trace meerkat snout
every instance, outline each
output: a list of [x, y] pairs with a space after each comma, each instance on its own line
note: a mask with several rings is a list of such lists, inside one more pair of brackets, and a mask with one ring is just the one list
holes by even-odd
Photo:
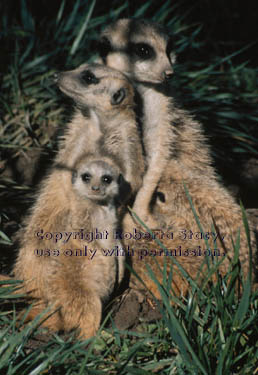
[[164, 71], [164, 79], [167, 80], [171, 79], [173, 75], [173, 70], [171, 69], [167, 69], [169, 70]]
[[109, 201], [119, 195], [119, 174], [115, 167], [105, 161], [97, 160], [91, 160], [85, 163], [83, 159], [79, 163], [77, 170], [77, 174], [73, 174], [72, 179], [73, 188], [77, 191], [81, 197], [97, 202], [101, 203], [102, 202]]

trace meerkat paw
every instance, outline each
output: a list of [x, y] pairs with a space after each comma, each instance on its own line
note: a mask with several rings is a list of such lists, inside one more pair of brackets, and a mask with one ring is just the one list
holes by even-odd
[[84, 298], [80, 299], [73, 300], [70, 304], [64, 304], [61, 311], [64, 324], [64, 330], [69, 331], [73, 329], [78, 329], [78, 337], [81, 341], [95, 336], [100, 326], [101, 319], [102, 313], [102, 305], [101, 300], [98, 294], [94, 290], [86, 289], [84, 291]]
[[160, 229], [160, 225], [154, 218], [150, 213], [149, 215], [142, 218], [142, 220], [145, 225], [146, 226], [150, 229]]
[[[128, 232], [132, 232], [134, 228], [139, 227], [146, 229], [145, 228], [141, 223], [142, 222], [150, 229], [160, 229], [161, 226], [159, 222], [149, 213], [140, 213], [138, 214], [133, 208], [134, 213], [138, 216], [136, 217], [135, 215], [127, 213], [123, 221], [123, 227], [124, 231]], [[141, 222], [137, 219], [140, 218]]]
[[[134, 222], [138, 224], [138, 226], [145, 228], [146, 225], [149, 229], [159, 229], [160, 226], [153, 216], [153, 215], [148, 212], [144, 212], [138, 211], [140, 212], [139, 215], [137, 211], [134, 211], [141, 221], [141, 222], [133, 215], [132, 214]], [[144, 225], [141, 224], [142, 221]]]
[[[133, 213], [134, 219], [137, 223], [143, 227], [145, 227], [138, 221], [137, 217], [146, 225], [149, 229], [159, 229], [159, 225], [158, 223], [148, 209], [144, 209], [141, 207], [136, 206], [138, 205], [134, 205], [133, 209]], [[134, 213], [138, 216], [135, 218]]]
[[22, 310], [18, 315], [17, 318], [17, 326], [25, 327], [24, 326], [24, 325], [32, 321], [36, 318], [38, 318], [41, 314], [41, 318], [38, 323], [43, 327], [44, 327], [53, 332], [56, 332], [62, 330], [63, 328], [62, 322], [58, 313], [58, 311], [52, 310], [47, 309], [45, 304], [39, 304], [34, 306], [33, 306], [31, 310], [27, 314], [27, 309]]

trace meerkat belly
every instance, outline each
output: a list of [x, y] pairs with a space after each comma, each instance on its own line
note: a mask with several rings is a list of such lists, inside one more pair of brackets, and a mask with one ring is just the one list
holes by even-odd
[[120, 240], [114, 237], [114, 232], [117, 228], [117, 223], [116, 212], [114, 207], [102, 207], [95, 212], [93, 226], [97, 228], [101, 232], [106, 234], [99, 239], [97, 239], [98, 245], [101, 249], [101, 262], [104, 262], [107, 266], [111, 275], [112, 273], [115, 277], [110, 282], [114, 283], [116, 279], [119, 284], [123, 278], [124, 274], [125, 262], [125, 256], [122, 243]]

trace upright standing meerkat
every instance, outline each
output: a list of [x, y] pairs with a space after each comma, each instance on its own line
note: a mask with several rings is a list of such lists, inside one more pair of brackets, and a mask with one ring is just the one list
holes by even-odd
[[106, 301], [114, 289], [115, 285], [121, 282], [124, 272], [124, 259], [121, 242], [113, 238], [113, 231], [117, 228], [116, 201], [119, 197], [120, 187], [123, 180], [120, 169], [112, 159], [102, 156], [100, 161], [94, 156], [85, 154], [81, 157], [72, 168], [56, 165], [45, 182], [27, 223], [23, 236], [22, 244], [14, 270], [15, 277], [25, 281], [25, 288], [34, 298], [38, 299], [38, 305], [30, 312], [29, 320], [49, 305], [50, 311], [60, 310], [43, 323], [49, 328], [56, 330], [68, 330], [79, 327], [81, 337], [86, 338], [95, 334], [100, 324], [102, 309], [102, 303]]
[[[137, 195], [133, 209], [150, 228], [174, 231], [174, 240], [163, 238], [164, 244], [169, 248], [177, 249], [180, 245], [184, 250], [200, 247], [204, 249], [206, 245], [200, 233], [194, 241], [191, 232], [199, 234], [200, 230], [193, 215], [184, 187], [184, 182], [189, 192], [205, 233], [211, 233], [213, 227], [217, 234], [216, 245], [213, 238], [209, 238], [209, 246], [213, 248], [217, 246], [225, 250], [229, 257], [233, 257], [232, 238], [235, 243], [239, 230], [241, 237], [240, 261], [245, 274], [247, 274], [249, 254], [247, 241], [240, 208], [229, 193], [218, 181], [211, 159], [209, 147], [204, 136], [201, 124], [196, 121], [185, 111], [176, 106], [173, 99], [166, 95], [165, 82], [173, 72], [173, 63], [175, 59], [171, 42], [165, 32], [156, 24], [145, 20], [129, 19], [120, 19], [107, 27], [102, 33], [100, 43], [100, 60], [103, 64], [122, 71], [134, 81], [143, 99], [143, 141], [147, 158], [147, 171], [143, 180], [143, 185]], [[145, 282], [157, 295], [157, 288], [145, 273], [142, 262], [151, 263], [158, 273], [158, 267], [152, 256], [134, 257], [133, 262], [135, 270], [139, 273]], [[192, 277], [196, 275], [204, 258], [199, 256], [194, 258], [187, 255], [176, 259], [187, 268]], [[158, 248], [156, 243], [147, 241], [145, 251]], [[154, 200], [153, 192], [162, 192], [165, 202], [158, 199]], [[135, 225], [129, 220], [125, 220], [125, 230], [132, 230]], [[131, 242], [140, 252], [140, 246], [144, 246], [144, 242], [137, 242]], [[220, 266], [225, 272], [229, 264], [225, 262]], [[172, 280], [180, 286], [181, 278]], [[157, 257], [158, 263], [163, 262], [163, 257]], [[252, 243], [255, 244], [253, 233], [251, 232]]]
[[170, 100], [165, 97], [163, 93], [159, 91], [162, 87], [161, 83], [170, 78], [173, 72], [171, 63], [176, 59], [170, 48], [169, 38], [159, 25], [142, 20], [141, 21], [125, 19], [121, 19], [106, 28], [102, 34], [100, 49], [102, 63], [124, 72], [137, 84], [137, 89], [144, 99], [143, 104], [143, 141], [146, 153], [147, 169], [143, 179], [143, 183], [134, 203], [133, 209], [144, 221], [151, 228], [157, 225], [149, 211], [149, 206], [156, 188], [170, 158], [173, 152], [173, 146], [176, 139], [176, 134], [171, 128], [171, 124], [174, 119]]
[[84, 64], [74, 70], [61, 73], [57, 76], [57, 82], [61, 91], [74, 100], [76, 107], [76, 111], [66, 133], [63, 146], [61, 145], [57, 160], [68, 165], [72, 165], [74, 161], [82, 152], [82, 150], [93, 153], [100, 149], [104, 155], [112, 155], [123, 170], [123, 175], [125, 179], [131, 186], [132, 193], [136, 193], [142, 185], [142, 180], [145, 168], [141, 141], [135, 113], [135, 92], [133, 86], [125, 75], [111, 68], [96, 64]]
[[[122, 73], [103, 66], [93, 65], [85, 65], [75, 70], [59, 74], [57, 78], [60, 89], [75, 100], [76, 108], [75, 113], [59, 146], [61, 147], [54, 161], [54, 166], [48, 177], [43, 183], [37, 200], [25, 222], [25, 229], [18, 233], [21, 245], [14, 269], [15, 277], [24, 281], [24, 289], [39, 300], [37, 306], [30, 312], [30, 319], [47, 306], [60, 309], [43, 324], [53, 330], [79, 328], [83, 337], [89, 337], [95, 334], [99, 326], [101, 315], [101, 303], [111, 292], [117, 274], [114, 259], [109, 260], [99, 251], [103, 248], [119, 247], [120, 241], [106, 237], [112, 235], [116, 225], [116, 216], [115, 199], [120, 188], [120, 200], [126, 199], [126, 195], [136, 191], [141, 187], [144, 164], [134, 109], [134, 89], [128, 80]], [[124, 270], [124, 261], [118, 257], [118, 271], [117, 282], [121, 281]], [[82, 228], [84, 233], [92, 234], [86, 248], [81, 241]], [[99, 240], [99, 232], [105, 237]]]

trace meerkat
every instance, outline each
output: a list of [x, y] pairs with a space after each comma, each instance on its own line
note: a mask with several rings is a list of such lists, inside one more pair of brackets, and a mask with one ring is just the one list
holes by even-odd
[[[72, 181], [73, 189], [84, 199], [88, 199], [88, 203], [92, 205], [91, 209], [94, 215], [91, 214], [91, 223], [93, 228], [97, 228], [99, 232], [107, 233], [107, 238], [102, 239], [98, 239], [98, 244], [108, 251], [116, 246], [117, 253], [122, 255], [117, 257], [117, 272], [108, 272], [111, 281], [111, 285], [108, 289], [109, 293], [113, 289], [117, 274], [118, 283], [121, 283], [124, 273], [124, 259], [121, 241], [114, 241], [113, 237], [113, 233], [118, 227], [117, 208], [121, 201], [122, 194], [122, 201], [124, 197], [123, 192], [126, 182], [115, 164], [103, 156], [101, 161], [95, 158], [86, 154], [76, 163], [72, 176]], [[78, 214], [76, 210], [76, 220], [79, 222]], [[112, 268], [115, 266], [112, 259]]]
[[136, 83], [138, 91], [143, 98], [143, 139], [146, 155], [147, 170], [143, 178], [143, 183], [141, 188], [137, 194], [134, 204], [133, 209], [143, 220], [150, 227], [155, 228], [157, 224], [152, 215], [150, 215], [149, 207], [153, 194], [171, 156], [171, 152], [176, 138], [176, 133], [170, 128], [173, 121], [171, 104], [169, 99], [165, 99], [165, 96], [156, 87], [162, 88], [161, 83], [165, 80], [171, 77], [173, 72], [171, 63], [176, 59], [170, 47], [169, 38], [159, 25], [142, 20], [141, 21], [125, 19], [121, 19], [109, 26], [103, 31], [100, 46], [100, 55], [102, 62], [106, 65], [124, 72]]
[[[85, 154], [75, 164], [73, 168], [57, 165], [53, 169], [43, 186], [37, 201], [28, 220], [22, 240], [22, 244], [14, 270], [16, 278], [27, 281], [24, 285], [26, 291], [39, 302], [29, 316], [29, 320], [48, 305], [52, 311], [59, 309], [57, 313], [43, 323], [49, 329], [68, 330], [78, 327], [82, 338], [87, 338], [95, 334], [100, 324], [103, 303], [107, 300], [117, 284], [121, 283], [124, 273], [124, 259], [121, 242], [113, 239], [113, 232], [117, 226], [116, 208], [121, 186], [124, 181], [119, 168], [112, 159], [102, 156], [101, 161], [94, 156]], [[87, 243], [81, 234], [81, 227], [87, 233], [98, 233], [95, 239]], [[68, 241], [59, 239], [63, 233], [71, 234]], [[42, 240], [46, 232], [48, 239]]]
[[58, 156], [58, 161], [67, 165], [72, 165], [77, 156], [81, 154], [82, 150], [94, 153], [97, 149], [101, 149], [103, 154], [114, 156], [123, 170], [123, 175], [125, 179], [131, 186], [132, 193], [137, 192], [141, 186], [145, 167], [141, 140], [135, 113], [135, 91], [132, 85], [126, 76], [116, 70], [97, 64], [84, 64], [72, 71], [63, 72], [57, 75], [56, 80], [59, 87], [62, 92], [74, 100], [76, 107], [76, 111], [71, 123], [65, 136], [64, 143], [60, 148]]
[[[52, 330], [79, 328], [83, 338], [89, 337], [95, 334], [100, 322], [102, 302], [112, 290], [116, 275], [115, 264], [112, 259], [107, 263], [100, 251], [105, 245], [107, 253], [112, 244], [118, 250], [120, 241], [116, 239], [109, 243], [106, 237], [102, 242], [96, 239], [82, 249], [82, 242], [78, 238], [81, 227], [87, 233], [94, 233], [94, 228], [109, 233], [116, 224], [116, 210], [114, 203], [119, 186], [121, 203], [141, 187], [144, 164], [134, 109], [134, 90], [130, 82], [122, 73], [103, 66], [86, 64], [73, 71], [61, 73], [55, 78], [61, 90], [74, 99], [76, 107], [75, 112], [59, 145], [59, 150], [55, 158], [53, 167], [48, 178], [44, 181], [37, 200], [24, 224], [25, 228], [18, 233], [21, 246], [14, 269], [15, 278], [24, 280], [24, 289], [39, 301], [27, 318], [32, 318], [47, 305], [51, 310], [60, 309], [43, 323]], [[124, 260], [118, 257], [118, 270], [117, 283], [121, 281], [124, 271]], [[85, 255], [79, 257], [68, 251], [83, 250]], [[59, 241], [60, 234], [67, 237]], [[45, 238], [43, 232], [48, 234]]]
[[[209, 246], [216, 246], [226, 250], [229, 257], [233, 258], [232, 239], [235, 243], [239, 230], [241, 238], [241, 247], [239, 257], [245, 276], [248, 271], [249, 252], [240, 208], [225, 188], [219, 182], [212, 164], [209, 147], [204, 136], [201, 124], [195, 120], [185, 111], [177, 107], [172, 97], [166, 95], [166, 80], [172, 75], [175, 56], [172, 43], [165, 32], [157, 25], [146, 20], [128, 19], [120, 19], [110, 25], [102, 32], [99, 51], [100, 55], [99, 62], [123, 72], [133, 80], [143, 99], [143, 115], [142, 119], [143, 135], [143, 143], [145, 148], [147, 164], [147, 171], [143, 179], [143, 184], [136, 197], [133, 208], [137, 215], [152, 229], [172, 230], [175, 235], [173, 240], [164, 238], [163, 242], [168, 248], [181, 246], [186, 250], [198, 245], [204, 248], [204, 241], [181, 240], [180, 234], [183, 230], [195, 232], [200, 232], [187, 197], [185, 190], [184, 183], [189, 192], [203, 228], [203, 232], [211, 232], [213, 227], [218, 234], [217, 245], [209, 238]], [[163, 261], [163, 257], [156, 257], [157, 263], [152, 256], [140, 260], [137, 256], [133, 258], [133, 267], [154, 293], [158, 294], [157, 287], [146, 274], [143, 263], [152, 264], [158, 274], [158, 264]], [[203, 257], [187, 257], [176, 258], [182, 264], [189, 270], [190, 275], [197, 276]], [[130, 241], [139, 253], [141, 247], [146, 244], [146, 249], [154, 249], [158, 247], [155, 241], [143, 241]], [[130, 231], [138, 225], [127, 215], [124, 222], [125, 230]], [[173, 280], [179, 287], [182, 282], [182, 278], [175, 276]], [[219, 267], [225, 272], [230, 264], [226, 261]], [[254, 237], [251, 230], [251, 241], [255, 244]]]

